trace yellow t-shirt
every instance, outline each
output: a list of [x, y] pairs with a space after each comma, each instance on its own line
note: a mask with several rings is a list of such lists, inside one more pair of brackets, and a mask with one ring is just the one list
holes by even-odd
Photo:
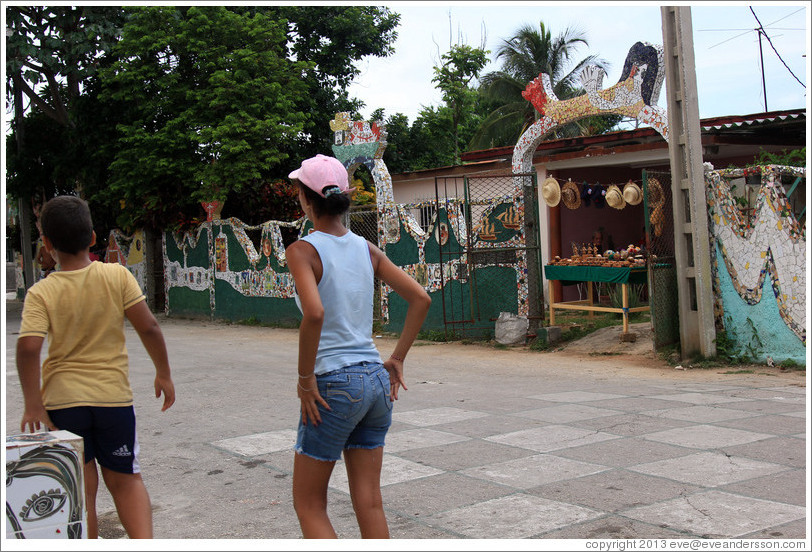
[[58, 409], [79, 406], [128, 406], [132, 404], [132, 394], [128, 374], [128, 357], [125, 345], [124, 324], [124, 311], [145, 298], [134, 276], [124, 267], [116, 263], [93, 262], [88, 266], [76, 271], [54, 272], [31, 287], [25, 297], [19, 337], [32, 336], [47, 337], [49, 344], [47, 357], [42, 366], [42, 396], [46, 409]]

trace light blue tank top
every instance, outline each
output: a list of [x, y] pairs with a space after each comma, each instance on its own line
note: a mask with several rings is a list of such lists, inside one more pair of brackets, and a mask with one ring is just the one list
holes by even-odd
[[[366, 239], [350, 232], [340, 237], [315, 231], [301, 239], [313, 245], [319, 255], [323, 268], [322, 276], [318, 288], [324, 311], [324, 318], [315, 365], [315, 374], [321, 374], [347, 366], [364, 362], [382, 362], [372, 338], [374, 287], [374, 272]], [[297, 295], [296, 302], [301, 311], [301, 306]]]

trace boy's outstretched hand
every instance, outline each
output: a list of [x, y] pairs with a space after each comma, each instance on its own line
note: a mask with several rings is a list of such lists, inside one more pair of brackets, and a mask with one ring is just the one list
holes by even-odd
[[175, 391], [173, 382], [170, 377], [164, 377], [156, 376], [154, 383], [155, 393], [155, 398], [159, 398], [163, 392], [164, 398], [164, 402], [161, 410], [165, 411], [173, 405], [175, 401]]

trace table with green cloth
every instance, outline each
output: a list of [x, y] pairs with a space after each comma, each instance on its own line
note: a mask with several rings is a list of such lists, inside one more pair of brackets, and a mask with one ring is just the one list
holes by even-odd
[[[628, 334], [628, 317], [631, 312], [650, 311], [650, 305], [629, 308], [628, 284], [647, 283], [647, 267], [616, 267], [577, 265], [545, 265], [544, 269], [548, 284], [549, 293], [550, 325], [555, 325], [555, 309], [580, 310], [592, 312], [614, 312], [623, 314], [623, 333]], [[622, 307], [612, 307], [596, 306], [593, 301], [592, 282], [615, 283], [622, 284]], [[586, 300], [564, 302], [555, 302], [553, 281], [558, 281], [563, 285], [572, 285], [585, 282], [590, 283], [587, 287], [588, 291]]]

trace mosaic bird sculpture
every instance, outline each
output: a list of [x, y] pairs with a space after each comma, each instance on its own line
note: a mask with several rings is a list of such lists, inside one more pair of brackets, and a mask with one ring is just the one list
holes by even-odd
[[528, 84], [522, 94], [547, 121], [543, 126], [551, 128], [556, 125], [591, 116], [611, 113], [635, 118], [641, 123], [651, 125], [668, 140], [667, 115], [665, 110], [655, 105], [664, 80], [663, 55], [662, 47], [638, 42], [629, 51], [620, 80], [612, 87], [602, 88], [605, 72], [602, 68], [592, 65], [585, 67], [580, 74], [581, 83], [586, 93], [574, 98], [560, 100], [553, 90], [549, 75], [543, 73]]

